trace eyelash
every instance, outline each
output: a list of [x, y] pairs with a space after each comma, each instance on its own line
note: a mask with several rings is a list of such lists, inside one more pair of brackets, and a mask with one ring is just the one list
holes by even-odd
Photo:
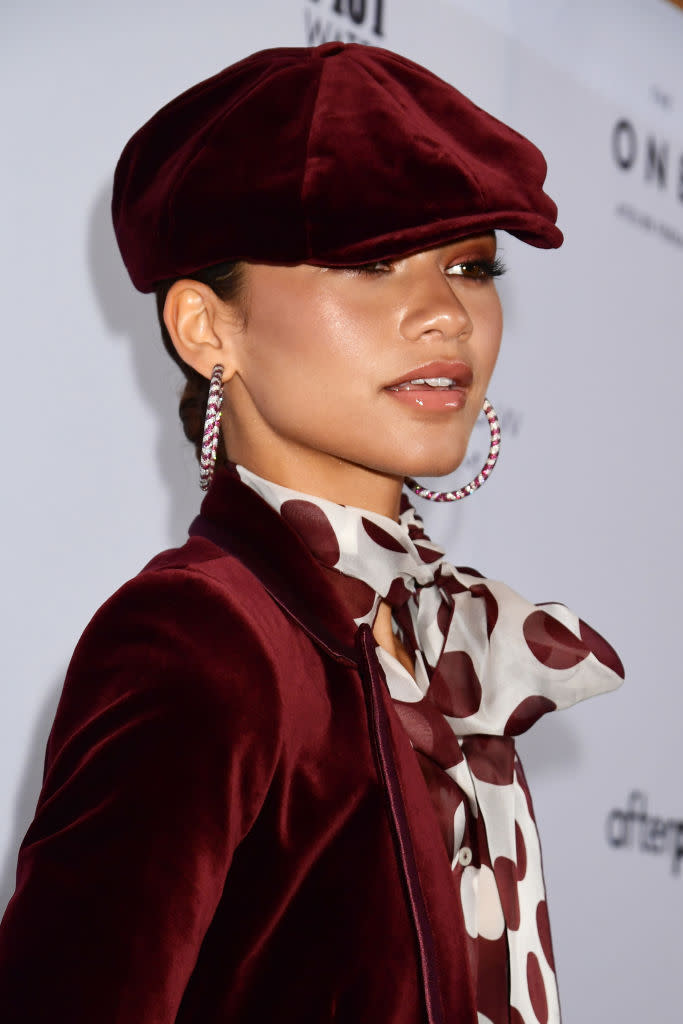
[[[492, 259], [484, 258], [461, 261], [452, 264], [445, 269], [446, 276], [456, 276], [475, 281], [484, 281], [498, 277], [506, 273], [506, 268], [499, 256]], [[377, 276], [391, 269], [391, 261], [377, 261], [377, 262], [346, 268], [350, 271], [366, 276]], [[448, 273], [458, 266], [465, 272], [458, 274]]]
[[454, 267], [459, 267], [470, 270], [474, 270], [474, 273], [465, 273], [461, 275], [451, 275], [454, 276], [462, 276], [476, 280], [485, 280], [502, 276], [506, 272], [506, 268], [500, 257], [497, 256], [492, 259], [478, 259], [459, 262], [446, 268], [446, 273]]

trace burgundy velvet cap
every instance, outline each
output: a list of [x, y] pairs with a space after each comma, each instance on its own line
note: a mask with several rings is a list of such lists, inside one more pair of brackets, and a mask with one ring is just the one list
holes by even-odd
[[128, 142], [116, 168], [112, 208], [115, 231], [124, 262], [137, 289], [150, 292], [159, 281], [186, 275], [219, 262], [237, 260], [341, 266], [403, 256], [479, 232], [503, 228], [532, 245], [547, 248], [560, 246], [563, 236], [555, 224], [557, 208], [543, 190], [547, 164], [539, 150], [528, 140], [487, 113], [426, 69], [387, 50], [355, 44], [330, 43], [314, 48], [280, 48], [258, 52], [188, 90], [161, 109]]

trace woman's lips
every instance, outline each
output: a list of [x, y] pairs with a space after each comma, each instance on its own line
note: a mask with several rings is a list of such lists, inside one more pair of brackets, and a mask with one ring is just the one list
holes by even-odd
[[472, 383], [473, 375], [471, 368], [467, 364], [457, 361], [439, 361], [416, 367], [409, 371], [387, 386], [384, 390], [401, 402], [415, 408], [434, 410], [450, 410], [463, 408], [467, 399], [467, 390]]

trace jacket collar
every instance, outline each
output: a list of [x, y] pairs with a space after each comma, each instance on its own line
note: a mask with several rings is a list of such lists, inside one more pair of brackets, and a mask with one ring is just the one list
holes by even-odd
[[356, 641], [357, 626], [315, 558], [303, 541], [273, 509], [229, 468], [216, 469], [211, 486], [201, 506], [200, 514], [190, 526], [189, 535], [204, 537], [241, 562], [255, 575], [278, 605], [319, 645], [336, 659], [357, 666]]

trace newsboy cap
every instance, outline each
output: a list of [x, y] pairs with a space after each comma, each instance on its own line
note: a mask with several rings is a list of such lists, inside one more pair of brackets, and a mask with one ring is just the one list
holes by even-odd
[[137, 289], [150, 292], [160, 281], [181, 277], [220, 262], [244, 259], [256, 262], [342, 266], [403, 256], [476, 233], [503, 228], [534, 246], [549, 248], [562, 244], [554, 203], [543, 191], [547, 163], [534, 145], [421, 66], [388, 50], [355, 44], [329, 43], [313, 48], [281, 48], [259, 51], [188, 90], [158, 111], [128, 142], [116, 167], [112, 208], [115, 231], [123, 259]]

